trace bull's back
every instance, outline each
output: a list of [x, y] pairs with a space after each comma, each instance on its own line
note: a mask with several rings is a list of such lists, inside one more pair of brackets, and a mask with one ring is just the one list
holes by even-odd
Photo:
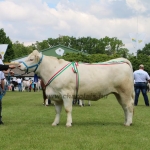
[[101, 91], [103, 93], [116, 92], [116, 87], [123, 86], [125, 85], [123, 84], [133, 84], [133, 76], [131, 67], [128, 64], [124, 63], [122, 64], [104, 65], [85, 65], [83, 64], [78, 66], [79, 76], [79, 88], [81, 93], [86, 92], [90, 92], [97, 93]]

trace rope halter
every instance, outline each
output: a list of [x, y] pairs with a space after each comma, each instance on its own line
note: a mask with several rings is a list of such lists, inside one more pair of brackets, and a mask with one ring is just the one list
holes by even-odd
[[19, 63], [25, 64], [23, 65], [27, 68], [25, 73], [29, 74], [31, 72], [28, 72], [30, 68], [34, 68], [35, 67], [34, 71], [33, 72], [35, 73], [38, 67], [42, 61], [43, 57], [43, 53], [42, 56], [37, 64], [36, 64], [29, 66], [23, 61], [19, 61]]

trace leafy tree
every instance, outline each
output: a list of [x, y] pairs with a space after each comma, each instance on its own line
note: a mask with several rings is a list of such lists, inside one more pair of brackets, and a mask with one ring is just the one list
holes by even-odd
[[150, 43], [146, 44], [144, 48], [142, 50], [138, 50], [137, 53], [137, 55], [142, 54], [150, 55]]
[[128, 56], [129, 53], [129, 50], [126, 48], [121, 48], [117, 50], [117, 54], [121, 57], [128, 58], [129, 54]]
[[107, 61], [111, 59], [117, 58], [119, 56], [117, 55], [109, 55], [109, 56], [105, 54], [93, 54], [85, 55], [81, 53], [76, 54], [74, 53], [67, 53], [66, 55], [62, 56], [62, 58], [68, 61], [72, 61], [70, 62], [74, 61], [77, 62], [75, 61], [79, 62], [79, 61], [87, 63], [95, 63]]
[[131, 62], [133, 67], [133, 71], [137, 70], [138, 69], [140, 64], [142, 64], [146, 67], [143, 68], [150, 74], [150, 57], [147, 55], [143, 54], [139, 54], [137, 57], [135, 56], [129, 58], [129, 59]]
[[26, 46], [28, 47], [24, 46], [24, 44], [23, 43], [19, 43], [19, 41], [16, 41], [13, 45], [13, 47], [15, 55], [14, 57], [16, 58], [23, 57], [29, 54], [33, 51], [35, 47], [31, 46]]

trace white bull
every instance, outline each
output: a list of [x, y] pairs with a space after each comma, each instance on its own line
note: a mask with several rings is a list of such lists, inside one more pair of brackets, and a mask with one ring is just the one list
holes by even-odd
[[[22, 91], [26, 91], [25, 90], [29, 91], [30, 84], [30, 80], [23, 80], [22, 83]], [[38, 82], [36, 84], [36, 88], [39, 92], [41, 88], [40, 80], [38, 80]]]
[[22, 91], [26, 91], [25, 90], [29, 91], [30, 84], [30, 80], [23, 80], [22, 83]]
[[77, 64], [53, 57], [43, 55], [36, 50], [34, 50], [28, 57], [25, 61], [21, 63], [18, 67], [22, 70], [30, 72], [33, 71], [39, 76], [40, 76], [46, 86], [46, 94], [51, 100], [55, 101], [56, 116], [52, 125], [55, 126], [59, 123], [60, 119], [60, 115], [63, 104], [67, 115], [66, 127], [70, 127], [72, 124], [72, 105], [73, 97], [77, 97], [75, 96], [78, 95], [78, 99], [83, 99], [96, 101], [103, 97], [112, 93], [115, 95], [119, 103], [122, 107], [124, 111], [125, 116], [125, 120], [124, 124], [129, 127], [132, 123], [133, 113], [134, 107], [133, 102], [134, 104], [134, 91], [133, 74], [132, 65], [127, 59], [121, 58], [111, 60], [104, 63], [98, 64]]

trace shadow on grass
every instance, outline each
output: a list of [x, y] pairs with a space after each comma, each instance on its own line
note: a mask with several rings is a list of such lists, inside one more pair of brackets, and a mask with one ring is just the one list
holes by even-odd
[[123, 123], [119, 122], [104, 122], [98, 121], [94, 121], [88, 122], [90, 121], [86, 122], [88, 121], [84, 122], [74, 122], [73, 125], [78, 126], [94, 126], [92, 127], [97, 126], [123, 126]]
[[142, 105], [138, 105], [133, 107], [148, 107], [149, 109], [150, 106]]

